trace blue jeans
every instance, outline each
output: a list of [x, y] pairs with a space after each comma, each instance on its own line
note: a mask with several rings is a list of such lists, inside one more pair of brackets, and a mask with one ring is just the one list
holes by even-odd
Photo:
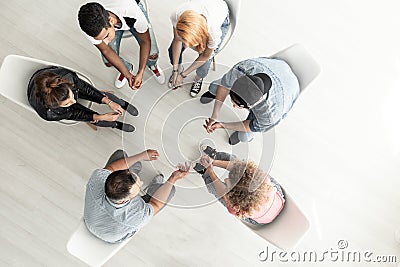
[[[153, 59], [149, 58], [147, 64], [148, 68], [149, 67], [156, 65], [158, 59], [159, 51], [154, 32], [150, 23], [150, 22], [147, 11], [144, 7], [142, 2], [141, 1], [138, 5], [144, 14], [148, 22], [148, 28], [150, 36], [151, 43], [150, 56], [158, 55], [156, 59]], [[133, 70], [133, 65], [129, 62], [124, 59], [120, 56], [119, 55], [120, 48], [120, 44], [124, 31], [120, 30], [116, 30], [114, 39], [108, 44], [111, 49], [118, 55], [128, 70], [131, 71]], [[130, 31], [137, 41], [140, 46], [141, 42], [141, 41], [136, 30], [132, 27], [129, 31]], [[108, 63], [107, 59], [102, 55], [102, 58], [104, 63]]]
[[[196, 75], [201, 78], [205, 78], [207, 75], [209, 71], [211, 64], [212, 61], [214, 57], [219, 51], [221, 45], [229, 29], [230, 21], [229, 16], [229, 12], [223, 23], [221, 26], [222, 35], [221, 36], [221, 41], [220, 43], [214, 51], [213, 55], [202, 65], [196, 69]], [[172, 53], [172, 41], [171, 44], [169, 48], [168, 49], [170, 62], [173, 64], [172, 59], [173, 58]], [[185, 49], [183, 43], [182, 46], [178, 63], [181, 64], [182, 62], [182, 56], [183, 52]]]

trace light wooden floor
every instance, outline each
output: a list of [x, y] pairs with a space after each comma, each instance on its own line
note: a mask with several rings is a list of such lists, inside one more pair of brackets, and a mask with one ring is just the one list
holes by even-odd
[[[225, 50], [217, 57], [218, 71], [210, 73], [210, 80], [238, 61], [246, 58], [270, 55], [294, 43], [301, 43], [311, 52], [322, 66], [323, 71], [316, 81], [304, 92], [287, 118], [275, 129], [276, 145], [271, 174], [282, 183], [311, 221], [311, 228], [298, 247], [298, 251], [313, 250], [321, 252], [336, 249], [338, 240], [347, 240], [351, 250], [370, 251], [375, 255], [400, 255], [400, 245], [394, 241], [394, 231], [400, 227], [400, 140], [399, 106], [400, 68], [400, 45], [397, 1], [391, 0], [375, 6], [369, 1], [281, 1], [269, 2], [249, 0], [243, 2], [237, 34]], [[133, 101], [139, 108], [142, 116], [128, 119], [139, 129], [135, 134], [125, 134], [109, 129], [91, 130], [83, 124], [66, 128], [56, 123], [46, 123], [38, 117], [0, 96], [0, 204], [0, 266], [85, 266], [66, 251], [66, 243], [82, 215], [85, 185], [92, 171], [102, 166], [113, 151], [122, 146], [132, 154], [147, 146], [163, 152], [159, 162], [146, 165], [149, 180], [156, 169], [168, 173], [171, 164], [183, 158], [196, 159], [198, 140], [208, 137], [200, 127], [201, 118], [210, 115], [212, 105], [202, 106], [189, 98], [187, 89], [168, 94], [166, 85], [160, 87], [150, 78], [141, 91], [134, 93], [126, 87], [115, 93]], [[198, 209], [167, 207], [122, 250], [108, 262], [105, 266], [265, 266], [269, 263], [258, 261], [258, 254], [269, 245], [240, 224], [216, 203]], [[18, 54], [54, 62], [77, 69], [89, 75], [100, 89], [113, 89], [114, 70], [102, 66], [97, 49], [85, 40], [77, 24], [76, 13], [83, 1], [18, 0], [12, 1], [1, 0], [0, 5], [0, 60], [9, 54]], [[172, 36], [168, 15], [182, 0], [161, 1], [149, 0], [151, 17], [161, 51], [160, 67], [169, 67], [166, 51]], [[181, 181], [175, 200], [176, 206], [195, 205], [210, 199], [206, 193], [187, 196], [185, 189], [201, 184], [198, 177], [192, 175], [185, 181]], [[122, 54], [137, 64], [137, 46], [131, 38], [123, 41]], [[260, 152], [258, 140], [249, 147], [241, 145], [233, 151], [243, 157], [255, 157]], [[226, 143], [226, 134], [221, 131], [211, 137], [222, 151], [231, 149]], [[325, 261], [317, 266], [354, 266], [347, 263]], [[158, 96], [167, 93], [156, 105], [147, 119], [146, 115]], [[368, 266], [395, 266], [395, 264], [369, 263]], [[292, 266], [308, 266], [308, 263], [297, 263]], [[200, 118], [188, 122], [194, 115]], [[275, 261], [276, 266], [288, 266]]]

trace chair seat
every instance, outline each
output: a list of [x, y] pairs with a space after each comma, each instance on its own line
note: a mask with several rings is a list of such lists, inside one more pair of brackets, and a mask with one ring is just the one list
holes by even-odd
[[127, 239], [120, 243], [113, 244], [105, 242], [96, 237], [90, 233], [85, 224], [82, 218], [77, 228], [70, 238], [67, 244], [67, 248], [68, 252], [82, 261], [91, 266], [101, 266], [106, 262], [124, 246], [129, 242], [132, 237]]
[[285, 191], [285, 205], [283, 209], [280, 214], [276, 217], [274, 221], [266, 225], [255, 225], [244, 222], [243, 223], [255, 233], [267, 241], [279, 248], [287, 251], [293, 249], [298, 243], [308, 230], [310, 226], [309, 221], [291, 197]]
[[[35, 110], [30, 105], [27, 95], [27, 90], [29, 81], [32, 76], [37, 70], [50, 66], [62, 66], [58, 64], [18, 55], [7, 55], [4, 59], [0, 69], [0, 94], [21, 106], [31, 111], [36, 114]], [[82, 79], [94, 86], [94, 83], [85, 75], [78, 71], [68, 68], [76, 73]], [[91, 108], [92, 102], [80, 99], [77, 101], [86, 107]], [[63, 120], [60, 123], [67, 125], [77, 124], [77, 121]]]

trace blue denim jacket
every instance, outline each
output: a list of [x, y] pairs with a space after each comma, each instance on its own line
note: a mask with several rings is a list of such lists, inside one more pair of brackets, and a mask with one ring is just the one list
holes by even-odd
[[[245, 74], [252, 75], [259, 73], [266, 73], [272, 79], [272, 85], [270, 89], [268, 98], [249, 110], [249, 114], [246, 120], [250, 120], [250, 128], [252, 132], [265, 132], [267, 131], [276, 125], [285, 117], [292, 107], [299, 94], [299, 84], [297, 78], [292, 71], [289, 65], [284, 61], [280, 59], [275, 59], [262, 57], [244, 60], [234, 65], [221, 79], [220, 84], [229, 90], [236, 80]], [[217, 81], [212, 83], [218, 83]]]

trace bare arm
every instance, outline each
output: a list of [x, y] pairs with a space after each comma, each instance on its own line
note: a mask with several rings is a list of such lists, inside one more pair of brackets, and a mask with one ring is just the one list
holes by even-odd
[[222, 128], [230, 130], [246, 132], [251, 132], [251, 130], [249, 126], [250, 124], [250, 120], [246, 120], [237, 122], [217, 122], [214, 120], [210, 119], [209, 118], [203, 126], [209, 134], [213, 132], [217, 129]]
[[141, 41], [140, 45], [140, 49], [139, 68], [136, 75], [134, 83], [134, 88], [139, 88], [142, 84], [142, 79], [143, 75], [149, 56], [151, 48], [151, 43], [149, 31], [148, 29], [146, 32], [142, 33], [138, 33], [138, 36]]
[[233, 122], [221, 122], [222, 128], [224, 128], [230, 130], [246, 132], [251, 132], [251, 130], [249, 126], [250, 124], [250, 120], [243, 120], [245, 121]]
[[213, 169], [213, 165], [211, 163], [206, 170], [206, 171], [209, 175], [213, 183], [215, 189], [219, 196], [222, 197], [227, 193], [227, 188], [225, 184], [221, 181], [215, 173]]
[[232, 161], [216, 160], [214, 160], [212, 164], [216, 167], [222, 168], [227, 170], [230, 171], [232, 167]]
[[126, 77], [129, 82], [129, 86], [133, 88], [133, 76], [126, 67], [122, 61], [119, 57], [108, 45], [103, 42], [99, 43], [101, 44], [95, 45], [111, 65], [115, 67], [118, 71]]
[[187, 176], [188, 172], [189, 171], [187, 171], [178, 170], [173, 172], [169, 178], [155, 193], [150, 200], [149, 203], [153, 207], [154, 211], [154, 214], [157, 214], [165, 204], [167, 200], [176, 181], [183, 178]]
[[214, 104], [213, 111], [211, 117], [212, 119], [217, 120], [218, 116], [219, 116], [219, 112], [226, 98], [229, 94], [230, 90], [226, 88], [221, 85], [219, 85], [217, 89], [216, 96]]
[[120, 170], [124, 170], [130, 168], [128, 167], [139, 161], [146, 160], [146, 161], [151, 160], [157, 160], [159, 155], [157, 151], [155, 150], [148, 149], [138, 154], [125, 158], [120, 159], [113, 162], [105, 167], [105, 169], [107, 169], [113, 172]]
[[198, 68], [204, 64], [212, 55], [214, 51], [214, 49], [206, 48], [196, 59], [182, 74], [185, 76], [189, 75], [190, 73]]

